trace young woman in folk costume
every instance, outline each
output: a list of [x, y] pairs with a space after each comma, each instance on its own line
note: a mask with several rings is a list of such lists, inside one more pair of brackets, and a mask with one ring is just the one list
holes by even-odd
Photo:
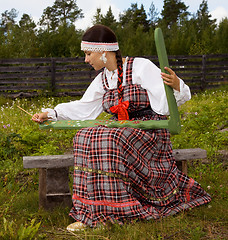
[[[78, 131], [73, 139], [75, 161], [74, 165], [73, 204], [70, 214], [76, 221], [67, 227], [68, 230], [78, 230], [87, 226], [94, 227], [107, 221], [123, 223], [124, 220], [135, 219], [156, 219], [174, 214], [180, 211], [207, 203], [211, 200], [210, 196], [202, 189], [198, 183], [178, 170], [172, 154], [172, 147], [168, 130], [160, 129], [145, 130], [130, 128], [109, 128], [102, 126], [84, 128]], [[41, 122], [49, 118], [56, 120], [70, 119], [75, 120], [82, 120], [95, 119], [103, 111], [112, 114], [114, 120], [164, 120], [169, 113], [163, 81], [174, 89], [174, 93], [178, 106], [191, 98], [189, 87], [168, 67], [167, 71], [171, 74], [164, 74], [149, 59], [127, 57], [123, 59], [121, 55], [116, 37], [112, 30], [102, 25], [96, 25], [86, 31], [82, 38], [81, 48], [85, 53], [85, 62], [90, 64], [96, 70], [104, 69], [92, 82], [81, 99], [73, 102], [59, 104], [54, 109], [43, 109], [42, 113], [33, 115], [33, 120]]]

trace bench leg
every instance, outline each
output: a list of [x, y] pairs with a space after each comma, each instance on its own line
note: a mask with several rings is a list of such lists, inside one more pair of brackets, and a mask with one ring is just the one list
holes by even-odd
[[187, 161], [186, 160], [182, 160], [182, 172], [186, 174], [187, 176]]
[[72, 203], [71, 195], [68, 182], [69, 182], [69, 169], [67, 168], [53, 168], [51, 169], [39, 169], [39, 208], [43, 208], [47, 210], [61, 205], [62, 206], [66, 206], [71, 207]]
[[180, 161], [176, 161], [177, 168], [181, 171], [187, 175], [187, 160], [180, 160], [182, 161], [178, 160]]

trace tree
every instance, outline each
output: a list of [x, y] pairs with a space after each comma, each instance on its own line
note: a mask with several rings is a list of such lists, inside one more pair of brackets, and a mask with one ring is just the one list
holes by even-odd
[[161, 13], [162, 17], [163, 15], [163, 20], [162, 20], [168, 28], [170, 28], [174, 25], [172, 24], [178, 23], [178, 21], [180, 18], [180, 16], [184, 14], [185, 16], [189, 14], [187, 11], [187, 7], [188, 8], [184, 3], [179, 0], [164, 0], [164, 4], [163, 9]]
[[0, 25], [0, 27], [2, 31], [7, 32], [8, 28], [13, 25], [15, 25], [15, 19], [16, 19], [18, 15], [18, 11], [17, 13], [16, 9], [12, 8], [10, 11], [6, 10], [5, 12], [1, 14]]
[[226, 17], [220, 22], [218, 27], [216, 31], [215, 41], [214, 42], [216, 46], [218, 53], [228, 53], [228, 49], [227, 45], [228, 41], [228, 18]]
[[55, 0], [55, 1], [52, 7], [48, 7], [44, 10], [40, 20], [40, 25], [48, 28], [48, 30], [55, 30], [61, 25], [70, 25], [74, 23], [77, 19], [82, 18], [83, 18], [83, 14], [81, 9], [79, 9], [76, 3], [76, 0]]
[[15, 33], [16, 40], [15, 44], [17, 47], [17, 53], [18, 51], [17, 57], [36, 57], [39, 55], [38, 50], [38, 46], [36, 32], [36, 24], [28, 14], [23, 14], [23, 15], [19, 22], [19, 25]]
[[12, 56], [15, 54], [16, 50], [15, 45], [14, 47], [15, 38], [14, 34], [17, 27], [15, 19], [17, 18], [18, 14], [18, 13], [13, 7], [10, 11], [6, 10], [5, 12], [1, 14], [0, 25], [0, 57], [3, 58], [7, 58]]
[[23, 15], [20, 21], [19, 20], [19, 25], [22, 30], [23, 28], [23, 31], [33, 31], [35, 29], [36, 25], [35, 23], [28, 14], [23, 14]]
[[83, 17], [82, 10], [78, 8], [77, 3], [76, 5], [76, 0], [57, 0], [54, 2], [53, 9], [56, 14], [57, 20], [58, 18], [58, 23], [65, 23], [63, 24], [69, 23], [71, 24], [75, 22], [78, 18], [82, 18]]
[[133, 35], [131, 30], [132, 26], [130, 26], [122, 32], [121, 40], [120, 43], [121, 51], [124, 57], [125, 56], [139, 56], [156, 54], [156, 52], [154, 40], [154, 30], [150, 28], [149, 32], [145, 32], [143, 27], [141, 24], [135, 31]]
[[112, 12], [111, 6], [110, 6], [108, 11], [107, 11], [106, 15], [102, 17], [102, 24], [103, 24], [107, 26], [108, 26], [114, 30], [113, 28], [117, 27], [116, 26], [117, 21], [116, 20]]
[[105, 25], [109, 27], [113, 30], [115, 31], [117, 27], [117, 22], [114, 16], [112, 11], [111, 6], [110, 6], [108, 11], [107, 11], [106, 15], [101, 14], [101, 8], [97, 8], [97, 11], [93, 18], [93, 24], [101, 24]]
[[97, 8], [96, 13], [93, 17], [93, 21], [92, 21], [94, 25], [97, 24], [101, 24], [103, 16], [101, 12], [101, 8]]
[[199, 8], [196, 14], [193, 18], [195, 22], [195, 26], [197, 37], [196, 41], [192, 43], [191, 52], [195, 52], [197, 54], [203, 54], [212, 53], [216, 51], [216, 47], [214, 45], [214, 41], [216, 25], [215, 22], [216, 22], [215, 18], [214, 20], [209, 19], [212, 17], [209, 13], [207, 1], [203, 0], [199, 7]]
[[142, 3], [140, 8], [139, 9], [136, 2], [135, 4], [131, 4], [131, 8], [129, 8], [122, 14], [120, 14], [120, 23], [122, 27], [126, 27], [128, 25], [132, 25], [135, 30], [140, 26], [143, 26], [143, 30], [147, 32], [149, 31], [149, 21], [147, 20], [147, 16], [143, 5]]
[[64, 25], [60, 25], [56, 31], [47, 32], [47, 31], [40, 32], [38, 36], [39, 42], [39, 47], [40, 55], [46, 57], [69, 57], [82, 56], [82, 52], [80, 46], [82, 34], [83, 33], [82, 31], [78, 31], [76, 30], [74, 25], [73, 24], [69, 26]]
[[148, 16], [149, 14], [150, 19], [149, 20], [149, 24], [154, 28], [157, 24], [159, 19], [158, 15], [159, 17], [159, 13], [156, 8], [153, 2], [152, 2], [150, 6]]
[[207, 0], [203, 0], [199, 7], [199, 11], [198, 9], [196, 16], [196, 21], [198, 26], [198, 30], [200, 34], [205, 30], [209, 28], [212, 30], [214, 30], [216, 26], [215, 24], [216, 20], [214, 19], [212, 20], [209, 18], [213, 17], [209, 13], [208, 7]]
[[43, 12], [43, 13], [39, 22], [39, 26], [40, 25], [45, 28], [48, 32], [53, 31], [57, 28], [58, 22], [57, 24], [57, 19], [53, 10], [52, 7], [47, 7]]

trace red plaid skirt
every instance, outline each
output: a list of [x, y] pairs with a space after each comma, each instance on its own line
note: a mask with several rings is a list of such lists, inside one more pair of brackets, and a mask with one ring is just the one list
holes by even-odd
[[[175, 161], [172, 155], [172, 150], [169, 133], [166, 129], [151, 130], [147, 131], [130, 128], [108, 128], [101, 126], [93, 128], [84, 128], [77, 132], [74, 139], [74, 149], [75, 163], [73, 189], [73, 207], [70, 214], [74, 219], [92, 227], [96, 226], [99, 223], [108, 221], [121, 223], [125, 220], [138, 218], [145, 219], [157, 219], [161, 217], [174, 214], [182, 210], [205, 204], [211, 200], [210, 196], [203, 190], [197, 182], [187, 176], [177, 169]], [[123, 100], [130, 103], [128, 111], [134, 114], [129, 118], [136, 120], [136, 119], [147, 120], [151, 119], [156, 120], [165, 119], [166, 117], [155, 113], [151, 110], [144, 111], [150, 107], [150, 105], [146, 90], [137, 85], [132, 85], [132, 66], [134, 59], [130, 58], [127, 63], [126, 80], [126, 85], [123, 92]], [[108, 83], [104, 75], [103, 82], [103, 86], [106, 92], [103, 99], [103, 106], [105, 111], [109, 112], [109, 108], [114, 105], [118, 104], [118, 94], [117, 89], [109, 90], [106, 87]], [[138, 113], [143, 108], [143, 114]]]
[[108, 128], [101, 126], [93, 128], [86, 128], [79, 130], [74, 139], [74, 148], [75, 162], [73, 192], [73, 205], [70, 214], [74, 219], [92, 227], [96, 226], [99, 223], [108, 221], [121, 223], [125, 220], [138, 218], [145, 219], [157, 219], [165, 216], [172, 215], [182, 210], [195, 207], [209, 202], [211, 198], [201, 187], [198, 183], [177, 169], [175, 161], [172, 155], [172, 150], [168, 131], [164, 129], [146, 131], [138, 129], [128, 128]]

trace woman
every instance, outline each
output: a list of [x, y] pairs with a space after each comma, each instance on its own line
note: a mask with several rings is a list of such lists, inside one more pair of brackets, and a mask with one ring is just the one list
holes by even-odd
[[[172, 155], [172, 148], [169, 133], [166, 129], [146, 130], [127, 128], [109, 128], [102, 126], [84, 128], [77, 132], [74, 138], [74, 150], [75, 162], [73, 192], [73, 205], [70, 214], [76, 222], [68, 226], [68, 230], [79, 230], [87, 226], [94, 227], [100, 223], [104, 223], [108, 221], [121, 223], [125, 220], [138, 218], [145, 219], [155, 219], [174, 214], [182, 210], [208, 203], [212, 198], [202, 189], [198, 183], [177, 169], [175, 161]], [[122, 59], [117, 40], [115, 34], [108, 27], [101, 25], [96, 25], [86, 31], [82, 39], [81, 48], [85, 53], [85, 62], [90, 64], [96, 70], [104, 69], [91, 83], [81, 100], [57, 105], [54, 109], [43, 109], [42, 113], [33, 115], [33, 120], [41, 122], [50, 118], [57, 120], [67, 119], [80, 120], [95, 119], [103, 110], [113, 115], [113, 119], [118, 120], [128, 119], [133, 120], [158, 120], [165, 119], [169, 112], [163, 82], [173, 88], [178, 106], [191, 98], [189, 87], [169, 68], [166, 69], [170, 74], [163, 73], [149, 60], [142, 58], [128, 58]]]

